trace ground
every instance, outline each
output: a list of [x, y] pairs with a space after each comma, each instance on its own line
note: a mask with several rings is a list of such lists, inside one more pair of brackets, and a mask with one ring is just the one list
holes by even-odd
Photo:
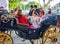
[[[13, 37], [14, 44], [31, 44], [29, 40], [27, 40], [23, 41], [23, 38], [20, 37], [16, 35], [14, 31], [11, 32], [12, 39]], [[8, 34], [10, 34], [9, 31]]]

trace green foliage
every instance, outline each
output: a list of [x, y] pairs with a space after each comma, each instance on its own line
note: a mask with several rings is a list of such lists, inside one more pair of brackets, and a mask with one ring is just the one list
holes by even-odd
[[9, 0], [9, 9], [12, 10], [16, 8], [20, 5], [20, 2], [17, 0]]
[[21, 3], [21, 1], [27, 1], [25, 0], [9, 0], [9, 9], [12, 10], [21, 6], [22, 6], [23, 9], [24, 4]]
[[42, 7], [42, 5], [36, 2], [30, 2], [27, 4], [32, 5], [37, 5], [38, 7]]
[[16, 8], [21, 7], [23, 9], [24, 9], [24, 5], [26, 10], [27, 8], [27, 11], [30, 7], [30, 5], [37, 5], [39, 8], [43, 6], [42, 5], [36, 2], [30, 2], [26, 5], [23, 4], [22, 2], [27, 1], [29, 0], [9, 0], [9, 9], [12, 10]]
[[50, 5], [46, 5], [48, 6], [45, 6], [45, 9], [48, 9]]
[[37, 8], [42, 8], [42, 5], [36, 2], [30, 2], [26, 5], [26, 9], [29, 9], [31, 4], [32, 5], [34, 5], [32, 6], [36, 5], [39, 7]]

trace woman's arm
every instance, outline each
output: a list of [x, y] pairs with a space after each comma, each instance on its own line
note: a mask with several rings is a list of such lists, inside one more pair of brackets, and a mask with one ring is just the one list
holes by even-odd
[[16, 20], [16, 24], [20, 24], [17, 18], [15, 18]]

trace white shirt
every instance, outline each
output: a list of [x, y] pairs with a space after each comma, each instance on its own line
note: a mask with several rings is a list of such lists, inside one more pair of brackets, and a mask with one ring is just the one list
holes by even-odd
[[0, 7], [3, 7], [2, 11], [3, 10], [8, 10], [8, 4], [9, 4], [8, 0], [0, 0]]

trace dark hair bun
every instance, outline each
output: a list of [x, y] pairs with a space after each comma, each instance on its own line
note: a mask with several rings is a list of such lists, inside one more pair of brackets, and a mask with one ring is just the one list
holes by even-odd
[[35, 8], [37, 8], [37, 5], [34, 5]]
[[32, 8], [33, 8], [33, 5], [29, 6]]

